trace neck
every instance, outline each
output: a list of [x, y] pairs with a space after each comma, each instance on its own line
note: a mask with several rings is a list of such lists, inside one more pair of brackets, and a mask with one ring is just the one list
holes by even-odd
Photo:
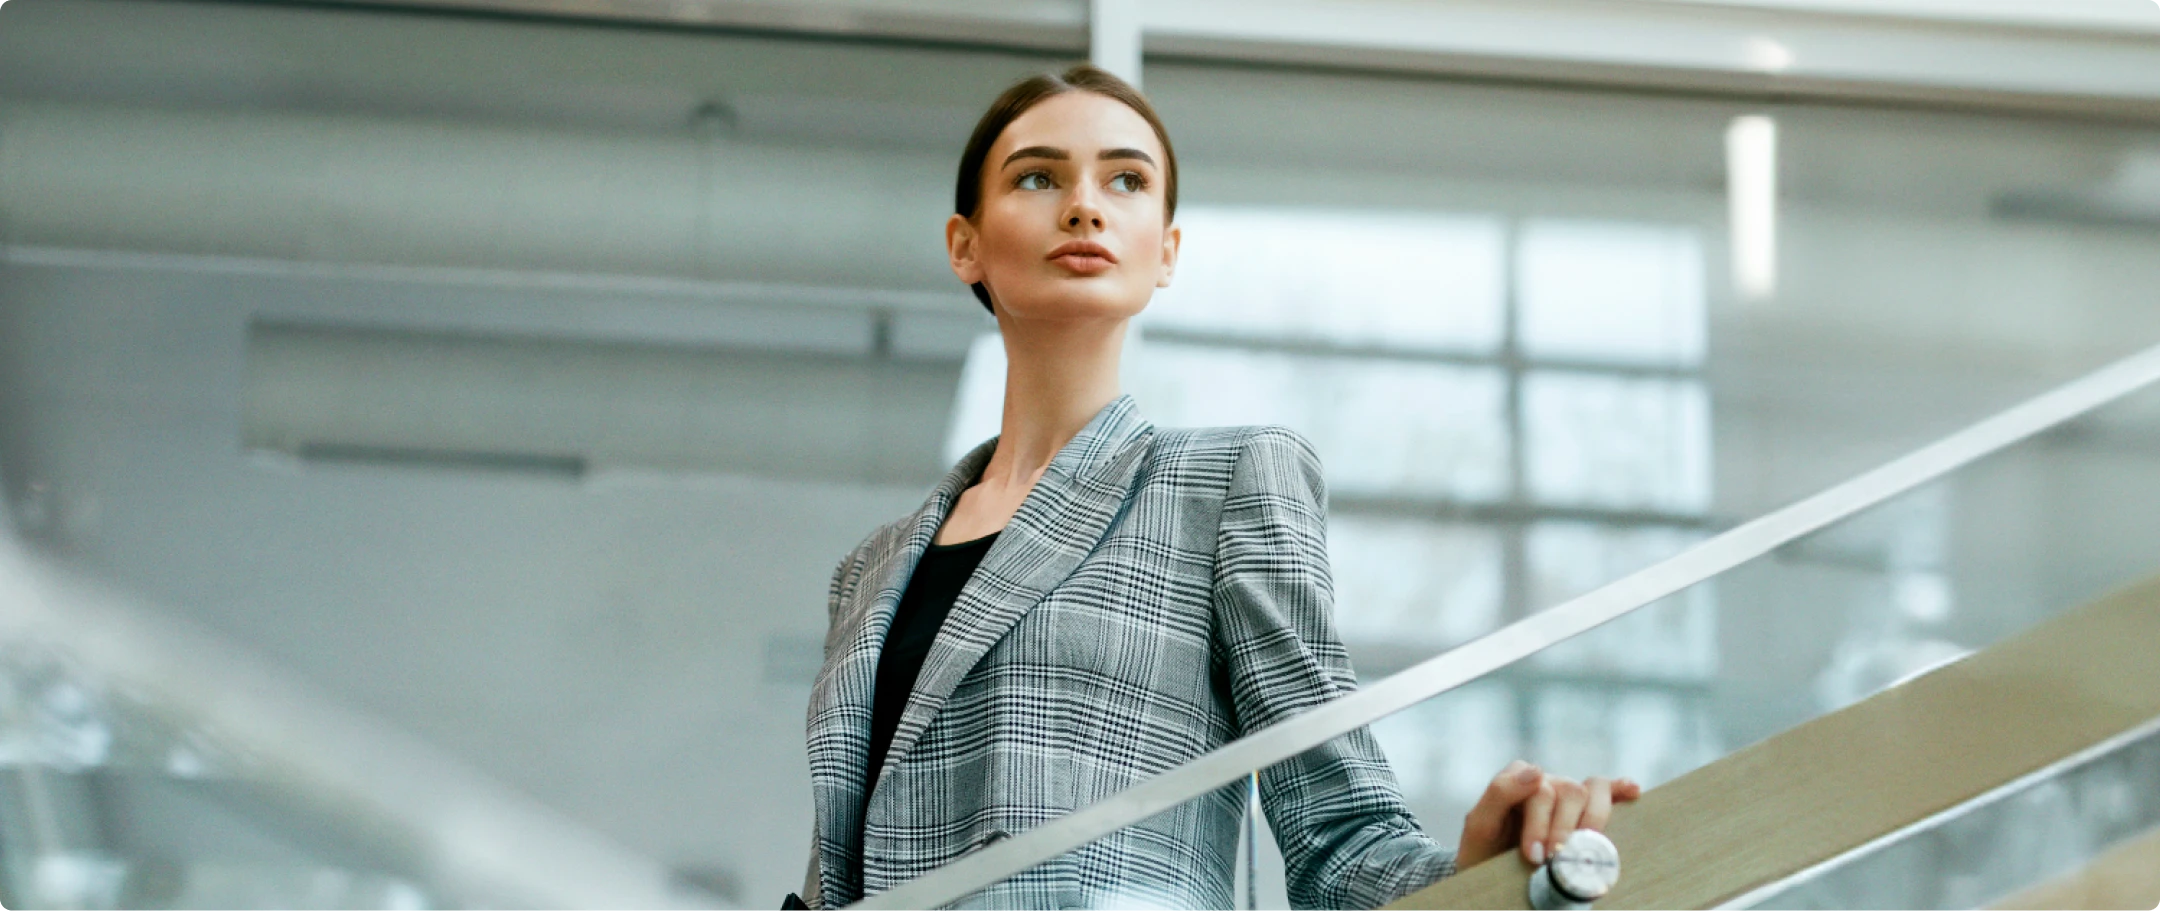
[[1001, 332], [1008, 357], [1000, 440], [983, 472], [981, 484], [992, 486], [1031, 486], [1054, 457], [1103, 407], [1119, 395], [1119, 362], [1127, 323], [1125, 319], [1017, 323], [1000, 315]]

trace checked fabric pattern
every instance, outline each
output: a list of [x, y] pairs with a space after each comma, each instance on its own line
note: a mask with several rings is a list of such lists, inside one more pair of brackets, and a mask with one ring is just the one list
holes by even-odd
[[[1103, 799], [1225, 743], [1352, 691], [1356, 680], [1332, 622], [1333, 592], [1325, 544], [1326, 494], [1318, 456], [1305, 438], [1279, 425], [1160, 430], [1139, 416], [1129, 395], [1108, 404], [1061, 449], [961, 591], [931, 649], [881, 770], [866, 770], [874, 677], [881, 643], [912, 569], [961, 493], [987, 463], [997, 439], [980, 444], [957, 463], [918, 511], [876, 530], [839, 564], [831, 586], [826, 659], [812, 690], [806, 726], [817, 822], [808, 899], [830, 909], [897, 885], [990, 843]], [[1453, 854], [1422, 834], [1370, 732], [1362, 729], [1260, 773], [1262, 804], [1286, 860], [1289, 897], [1299, 907], [1376, 907], [1454, 873]], [[1244, 814], [1243, 785], [1233, 785], [1087, 845], [962, 900], [966, 907], [1231, 907], [1235, 848]]]

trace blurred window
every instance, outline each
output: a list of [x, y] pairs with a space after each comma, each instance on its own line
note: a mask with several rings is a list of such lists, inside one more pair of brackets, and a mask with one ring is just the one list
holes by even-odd
[[1504, 499], [1509, 489], [1509, 435], [1505, 376], [1499, 369], [1408, 360], [1284, 352], [1151, 341], [1135, 353], [1143, 369], [1133, 391], [1151, 420], [1169, 427], [1274, 423], [1292, 426], [1311, 440], [1323, 459], [1332, 493], [1377, 496], [1399, 495], [1477, 501]]
[[[1423, 519], [1364, 515], [1353, 512], [1334, 516], [1329, 527], [1329, 543], [1334, 572], [1338, 619], [1342, 634], [1349, 641], [1385, 642], [1432, 651], [1466, 642], [1499, 626], [1503, 610], [1502, 541], [1498, 529], [1467, 523], [1438, 523]], [[1446, 605], [1448, 609], [1435, 612], [1434, 604]]]
[[1492, 353], [1503, 344], [1506, 283], [1506, 224], [1490, 216], [1193, 206], [1179, 214], [1182, 237], [1175, 281], [1150, 304], [1146, 317], [1150, 329], [1199, 331], [1259, 340], [1302, 339], [1393, 348]]
[[1687, 229], [1642, 224], [1547, 220], [1525, 223], [1520, 234], [1516, 270], [1521, 308], [1518, 316], [1521, 348], [1527, 356], [1692, 368], [1702, 362], [1706, 338], [1703, 252], [1697, 233]]
[[1710, 438], [1708, 393], [1701, 380], [1627, 377], [1593, 373], [1539, 371], [1523, 377], [1522, 396], [1528, 489], [1532, 498], [1543, 503], [1695, 513], [1705, 510], [1710, 502]]

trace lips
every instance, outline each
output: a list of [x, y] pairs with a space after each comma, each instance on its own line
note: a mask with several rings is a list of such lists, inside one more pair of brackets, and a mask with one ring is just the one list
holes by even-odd
[[1106, 271], [1117, 263], [1117, 257], [1107, 248], [1093, 241], [1075, 240], [1062, 244], [1051, 251], [1046, 258], [1068, 270], [1079, 274], [1090, 275]]

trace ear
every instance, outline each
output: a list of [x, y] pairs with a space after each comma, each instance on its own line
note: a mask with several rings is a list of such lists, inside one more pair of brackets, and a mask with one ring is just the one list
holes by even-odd
[[1162, 269], [1156, 287], [1165, 288], [1170, 287], [1177, 260], [1181, 238], [1181, 229], [1173, 223], [1164, 231], [1162, 250]]
[[980, 263], [978, 246], [979, 236], [975, 226], [964, 216], [953, 213], [946, 223], [946, 236], [950, 265], [955, 275], [964, 285], [972, 285], [984, 281], [984, 271]]

